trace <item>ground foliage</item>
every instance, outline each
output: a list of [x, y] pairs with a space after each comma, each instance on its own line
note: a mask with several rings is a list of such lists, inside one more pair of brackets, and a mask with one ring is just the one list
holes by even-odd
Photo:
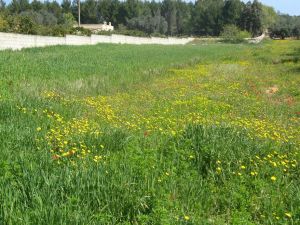
[[5, 51], [0, 53], [0, 70], [1, 75], [0, 92], [0, 224], [238, 224], [296, 224], [300, 223], [299, 180], [299, 115], [300, 111], [299, 98], [299, 43], [295, 41], [270, 41], [257, 45], [237, 45], [223, 44], [172, 46], [158, 46], [102, 45], [78, 47], [51, 47], [43, 49], [28, 49], [17, 52]]

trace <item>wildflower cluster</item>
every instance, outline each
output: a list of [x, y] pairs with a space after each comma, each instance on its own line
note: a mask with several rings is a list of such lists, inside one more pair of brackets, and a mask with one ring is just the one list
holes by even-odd
[[230, 162], [226, 163], [221, 163], [221, 160], [217, 160], [215, 164], [215, 169], [218, 174], [220, 174], [224, 171], [228, 172], [234, 175], [247, 177], [252, 178], [250, 177], [263, 178], [267, 178], [267, 180], [274, 182], [280, 180], [288, 179], [292, 179], [297, 175], [297, 171], [299, 168], [299, 152], [295, 151], [283, 154], [278, 153], [276, 150], [270, 153], [265, 155], [256, 155], [248, 160], [241, 161], [241, 160], [234, 163]]
[[[41, 95], [46, 101], [57, 102], [66, 107], [76, 104], [82, 108], [83, 112], [81, 116], [66, 119], [58, 113], [45, 109], [43, 113], [51, 122], [51, 128], [47, 130], [45, 138], [52, 153], [58, 158], [75, 156], [82, 159], [91, 152], [95, 152], [99, 146], [92, 145], [88, 147], [84, 145], [86, 136], [100, 137], [104, 127], [110, 127], [124, 129], [148, 135], [155, 133], [174, 136], [180, 135], [184, 131], [187, 124], [202, 124], [215, 125], [226, 124], [244, 129], [248, 132], [249, 136], [254, 139], [265, 139], [279, 143], [290, 142], [299, 142], [300, 130], [295, 128], [300, 120], [293, 118], [288, 128], [284, 124], [276, 123], [268, 119], [257, 118], [255, 115], [260, 109], [254, 101], [258, 100], [252, 94], [242, 95], [243, 85], [237, 81], [232, 82], [228, 87], [224, 86], [225, 78], [216, 79], [211, 72], [215, 69], [210, 65], [199, 65], [192, 68], [170, 70], [171, 76], [153, 82], [146, 86], [142, 84], [135, 89], [122, 93], [122, 92], [107, 96], [96, 96], [80, 97], [72, 96], [67, 98], [54, 91], [45, 91]], [[253, 103], [254, 116], [246, 117], [239, 115], [239, 106], [238, 101], [243, 101], [249, 97], [250, 106]], [[240, 62], [234, 65], [243, 68], [249, 66], [249, 62]], [[260, 173], [255, 169], [247, 172], [252, 176], [256, 176]], [[20, 106], [21, 111], [26, 113], [31, 110]], [[219, 66], [227, 66], [232, 64], [225, 63]], [[219, 174], [222, 170], [219, 166], [217, 170]], [[92, 158], [98, 162], [100, 158]], [[236, 173], [243, 174], [244, 170]]]

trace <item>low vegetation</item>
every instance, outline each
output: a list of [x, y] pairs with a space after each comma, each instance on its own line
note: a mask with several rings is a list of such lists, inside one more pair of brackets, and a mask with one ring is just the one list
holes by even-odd
[[221, 44], [177, 46], [149, 46], [105, 45], [74, 47], [52, 47], [41, 49], [28, 49], [16, 52], [6, 51], [0, 53], [0, 71], [2, 77], [0, 85], [0, 224], [300, 224], [299, 162], [300, 86], [299, 43], [295, 41], [268, 41], [258, 45], [243, 45]]
[[246, 38], [251, 38], [250, 33], [246, 32], [247, 31], [242, 31], [237, 27], [233, 25], [228, 25], [226, 26], [225, 26], [221, 34], [221, 39], [222, 37], [223, 41], [233, 43], [240, 43], [245, 42]]

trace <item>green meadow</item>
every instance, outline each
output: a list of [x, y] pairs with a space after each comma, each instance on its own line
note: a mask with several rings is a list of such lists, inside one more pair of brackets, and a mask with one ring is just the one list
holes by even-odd
[[103, 44], [77, 47], [63, 46], [0, 52], [0, 224], [117, 224], [152, 225], [184, 224], [188, 225], [217, 224], [300, 224], [300, 46], [299, 41], [269, 41], [255, 45], [245, 44], [198, 43], [181, 46], [165, 46], [151, 45], [143, 46]]

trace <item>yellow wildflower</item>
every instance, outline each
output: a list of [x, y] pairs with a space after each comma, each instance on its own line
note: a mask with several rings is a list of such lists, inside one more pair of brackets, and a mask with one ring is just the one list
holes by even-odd
[[257, 175], [259, 173], [252, 171], [250, 174], [253, 176]]
[[190, 220], [190, 217], [186, 215], [185, 214], [184, 218], [186, 221]]
[[292, 214], [287, 212], [286, 211], [285, 216], [287, 216], [289, 218], [293, 217], [292, 216]]

